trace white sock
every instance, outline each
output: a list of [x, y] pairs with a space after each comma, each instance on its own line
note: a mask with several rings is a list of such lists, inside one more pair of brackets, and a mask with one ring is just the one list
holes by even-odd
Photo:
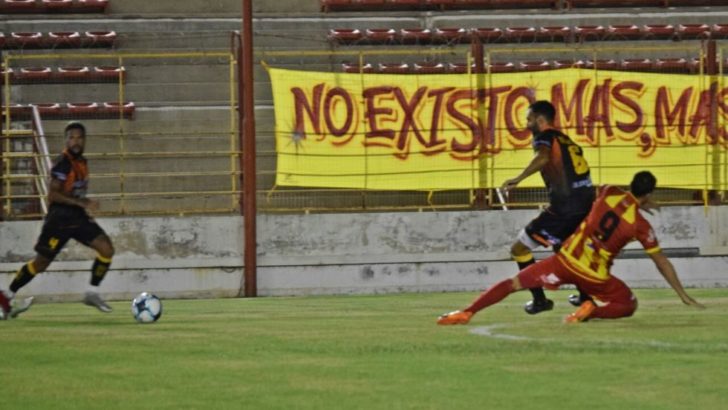
[[87, 284], [86, 292], [94, 293], [98, 294], [99, 287], [98, 286], [94, 286], [90, 284], [88, 286]]
[[15, 293], [8, 289], [8, 290], [3, 291], [6, 297], [11, 300], [15, 297]]

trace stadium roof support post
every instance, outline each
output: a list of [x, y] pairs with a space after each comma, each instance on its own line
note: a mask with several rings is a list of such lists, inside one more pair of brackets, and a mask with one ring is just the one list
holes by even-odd
[[252, 0], [242, 0], [242, 27], [239, 57], [239, 75], [238, 80], [241, 93], [239, 97], [240, 132], [243, 166], [241, 170], [243, 177], [243, 192], [241, 196], [241, 209], [244, 221], [244, 297], [257, 297], [257, 254], [256, 244], [257, 240], [256, 219], [257, 214], [256, 197], [256, 155], [254, 105], [253, 54]]

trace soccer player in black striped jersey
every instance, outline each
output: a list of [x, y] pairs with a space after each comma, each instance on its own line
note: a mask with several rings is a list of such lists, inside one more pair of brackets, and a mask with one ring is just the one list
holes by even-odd
[[[504, 182], [503, 189], [507, 191], [514, 188], [522, 181], [536, 172], [540, 172], [548, 191], [549, 206], [533, 220], [519, 233], [517, 241], [512, 245], [511, 254], [521, 270], [536, 262], [531, 251], [539, 247], [552, 247], [557, 252], [563, 241], [573, 233], [589, 212], [595, 197], [595, 193], [590, 176], [590, 168], [583, 155], [582, 149], [566, 135], [554, 127], [555, 109], [549, 101], [537, 101], [528, 107], [527, 126], [533, 133], [533, 147], [536, 155], [519, 175]], [[530, 289], [534, 299], [526, 304], [525, 309], [528, 314], [535, 314], [553, 308], [553, 302], [546, 298], [542, 288]], [[573, 304], [579, 304], [588, 297], [580, 291], [579, 295], [570, 296], [569, 301]]]

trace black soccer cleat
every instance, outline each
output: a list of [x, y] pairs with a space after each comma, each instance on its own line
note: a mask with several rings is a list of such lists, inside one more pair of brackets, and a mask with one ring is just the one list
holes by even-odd
[[554, 301], [547, 299], [542, 300], [538, 301], [533, 300], [526, 303], [524, 307], [525, 312], [531, 315], [534, 315], [544, 311], [548, 311], [553, 309], [554, 305]]
[[572, 305], [576, 307], [577, 307], [581, 306], [584, 302], [588, 301], [592, 301], [593, 303], [593, 299], [589, 296], [584, 294], [579, 293], [581, 294], [570, 294], [568, 298], [568, 302]]

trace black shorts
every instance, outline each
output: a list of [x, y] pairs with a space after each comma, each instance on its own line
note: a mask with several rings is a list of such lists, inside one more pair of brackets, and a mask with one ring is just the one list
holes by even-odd
[[39, 254], [49, 259], [53, 260], [66, 244], [69, 239], [73, 239], [87, 246], [95, 239], [102, 235], [106, 235], [105, 231], [90, 217], [84, 213], [74, 213], [54, 212], [52, 209], [47, 216], [43, 225], [42, 230], [34, 249]]
[[547, 247], [554, 246], [558, 246], [577, 229], [588, 213], [578, 214], [570, 214], [564, 215], [556, 213], [547, 208], [528, 224], [519, 235], [519, 240], [531, 249], [541, 246]]

